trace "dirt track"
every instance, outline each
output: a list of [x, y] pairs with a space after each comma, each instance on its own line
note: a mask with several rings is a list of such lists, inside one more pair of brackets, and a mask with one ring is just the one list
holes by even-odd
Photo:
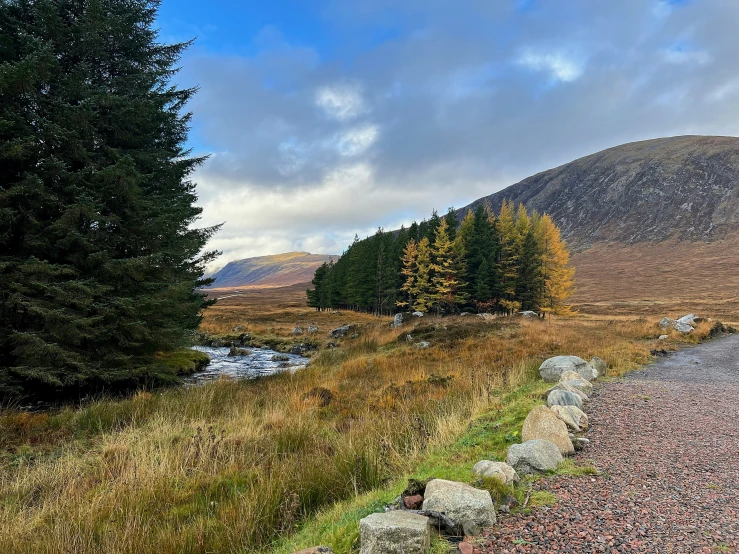
[[591, 428], [587, 436], [593, 441], [589, 448], [575, 456], [578, 464], [592, 462], [601, 472], [601, 476], [563, 477], [540, 481], [536, 487], [550, 491], [558, 497], [557, 505], [536, 510], [534, 514], [503, 517], [478, 551], [497, 554], [514, 552], [541, 553], [643, 552], [650, 553], [739, 552], [739, 350], [739, 334], [679, 352], [625, 378], [600, 387], [587, 407]]

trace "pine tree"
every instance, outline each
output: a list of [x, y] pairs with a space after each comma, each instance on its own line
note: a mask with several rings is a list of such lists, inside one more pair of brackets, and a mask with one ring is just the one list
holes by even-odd
[[449, 207], [445, 218], [447, 226], [447, 232], [450, 240], [453, 244], [456, 239], [457, 231], [459, 224], [455, 211], [453, 207]]
[[208, 302], [194, 289], [209, 282], [202, 280], [204, 266], [216, 253], [200, 253], [215, 228], [193, 229], [202, 209], [195, 207], [195, 185], [188, 178], [203, 159], [191, 157], [185, 147], [190, 116], [182, 110], [196, 90], [175, 88], [171, 83], [179, 57], [190, 43], [160, 44], [154, 27], [158, 2], [151, 0], [64, 2], [49, 0], [6, 0], [0, 3], [1, 36], [0, 49], [0, 259], [0, 392], [60, 397], [104, 388], [138, 386], [165, 377], [153, 360], [156, 352], [186, 344]]
[[329, 271], [328, 264], [324, 263], [318, 267], [311, 282], [314, 288], [306, 290], [307, 302], [308, 307], [315, 307], [319, 311], [327, 306], [324, 305], [325, 301], [326, 293], [325, 287]]
[[521, 309], [528, 310], [538, 311], [540, 307], [540, 303], [544, 292], [544, 282], [542, 272], [542, 258], [533, 230], [529, 229], [525, 236], [521, 251], [520, 262], [516, 292], [516, 300], [521, 303]]
[[509, 311], [514, 310], [516, 300], [515, 295], [520, 259], [520, 243], [517, 231], [514, 208], [512, 203], [503, 201], [498, 219], [498, 227], [500, 234], [500, 240], [501, 292], [501, 305], [506, 306]]
[[433, 279], [432, 256], [432, 249], [428, 238], [424, 237], [418, 244], [418, 249], [416, 261], [416, 274], [414, 286], [410, 291], [414, 298], [413, 307], [416, 311], [427, 312], [433, 304]]
[[453, 245], [448, 234], [448, 227], [446, 219], [442, 219], [436, 231], [433, 247], [433, 259], [431, 267], [433, 271], [431, 300], [438, 310], [453, 310], [459, 300], [457, 286], [457, 271]]

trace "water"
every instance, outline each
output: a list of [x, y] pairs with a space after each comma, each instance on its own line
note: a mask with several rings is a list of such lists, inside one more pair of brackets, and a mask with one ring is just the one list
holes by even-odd
[[[215, 380], [222, 376], [240, 379], [247, 379], [274, 374], [285, 371], [294, 371], [304, 368], [310, 360], [298, 355], [280, 353], [272, 350], [255, 348], [256, 349], [247, 348], [253, 353], [247, 356], [240, 356], [228, 357], [229, 347], [214, 347], [196, 346], [192, 348], [210, 355], [211, 361], [205, 370], [191, 375], [185, 378], [185, 385], [191, 385], [200, 384]], [[273, 361], [273, 356], [278, 356], [288, 361]]]

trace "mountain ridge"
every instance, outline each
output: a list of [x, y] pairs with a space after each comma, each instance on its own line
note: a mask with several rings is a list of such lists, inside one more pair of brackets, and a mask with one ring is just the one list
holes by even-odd
[[216, 279], [208, 288], [212, 289], [225, 288], [232, 288], [244, 286], [271, 286], [278, 287], [310, 282], [317, 268], [331, 259], [338, 259], [338, 255], [311, 254], [307, 252], [289, 252], [281, 254], [254, 257], [231, 261], [209, 277]]

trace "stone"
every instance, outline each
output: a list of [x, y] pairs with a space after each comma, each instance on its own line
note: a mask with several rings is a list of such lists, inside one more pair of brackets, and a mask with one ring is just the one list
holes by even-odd
[[519, 312], [519, 313], [522, 317], [529, 318], [538, 318], [539, 314], [538, 313], [533, 311], [528, 310], [526, 311]]
[[519, 475], [526, 475], [530, 474], [556, 470], [559, 463], [563, 461], [563, 457], [556, 445], [548, 441], [541, 439], [527, 441], [521, 444], [514, 444], [509, 448], [506, 462], [513, 467]]
[[415, 347], [421, 349], [425, 349], [429, 347], [431, 345], [427, 342], [425, 341], [421, 341], [417, 343], [416, 342]]
[[428, 518], [407, 511], [397, 510], [384, 513], [374, 513], [360, 520], [359, 524], [361, 545], [359, 554], [428, 554], [430, 549], [430, 528]]
[[690, 324], [678, 321], [673, 326], [675, 330], [686, 335], [694, 330], [692, 326]]
[[395, 314], [393, 322], [390, 326], [394, 328], [400, 327], [403, 323], [403, 314], [401, 313], [397, 313], [399, 314]]
[[566, 425], [552, 410], [545, 406], [540, 405], [533, 408], [524, 421], [520, 439], [525, 442], [532, 440], [541, 439], [546, 440], [556, 445], [562, 455], [569, 455], [574, 453], [574, 448], [570, 439]]
[[677, 319], [678, 324], [679, 323], [684, 323], [690, 325], [692, 325], [695, 321], [697, 319], [695, 315], [691, 313], [681, 317]]
[[336, 328], [329, 332], [329, 336], [332, 338], [341, 338], [348, 334], [356, 326], [352, 325], [346, 325]]
[[270, 350], [270, 347], [267, 345], [263, 345], [259, 348], [262, 350]]
[[235, 347], [232, 346], [229, 351], [227, 357], [239, 357], [252, 355], [252, 351], [248, 349]]
[[307, 329], [307, 333], [308, 335], [312, 335], [319, 332], [319, 327], [315, 325], [309, 325]]
[[334, 550], [330, 547], [326, 546], [317, 546], [297, 551], [292, 554], [334, 554]]
[[607, 375], [607, 365], [604, 360], [596, 356], [594, 356], [589, 363], [590, 367], [594, 369], [596, 373], [596, 378], [599, 376], [603, 376]]
[[458, 543], [457, 548], [460, 554], [474, 554], [474, 547], [471, 543], [465, 542], [462, 542]]
[[573, 444], [576, 451], [580, 451], [582, 450], [590, 444], [590, 440], [585, 438], [579, 437], [577, 437], [573, 439]]
[[580, 390], [567, 384], [566, 380], [558, 383], [546, 391], [545, 398], [549, 396], [552, 391], [559, 390], [570, 392], [578, 396], [583, 402], [587, 402], [589, 400], [589, 396], [587, 394]]
[[557, 356], [543, 361], [539, 369], [539, 373], [543, 380], [549, 382], [558, 382], [562, 373], [566, 371], [573, 371], [588, 379], [588, 375], [592, 373], [592, 369], [585, 360], [576, 356]]
[[403, 499], [403, 503], [406, 509], [413, 510], [418, 510], [421, 508], [424, 498], [421, 494], [414, 494], [416, 495], [404, 496]]
[[477, 489], [466, 484], [440, 479], [434, 479], [427, 483], [424, 496], [423, 510], [437, 511], [443, 513], [454, 522], [462, 527], [465, 535], [475, 536], [480, 534], [483, 528], [493, 526], [496, 522], [496, 515], [490, 492], [483, 490]]
[[583, 379], [582, 375], [574, 371], [569, 370], [564, 372], [560, 375], [560, 382], [571, 380]]
[[663, 334], [658, 337], [658, 340], [665, 340], [669, 338], [669, 335]]
[[583, 402], [580, 396], [570, 391], [562, 390], [554, 390], [547, 396], [547, 406], [559, 405], [566, 406], [575, 406], [582, 409], [583, 405]]
[[567, 406], [555, 405], [550, 408], [555, 415], [565, 423], [568, 427], [577, 432], [585, 430], [588, 428], [588, 417], [583, 411], [575, 406]]
[[587, 396], [592, 395], [593, 390], [593, 386], [588, 380], [582, 379], [572, 379], [560, 382], [563, 384], [579, 391]]
[[296, 326], [291, 333], [292, 336], [302, 335], [304, 331], [302, 327], [298, 326]]
[[660, 329], [668, 329], [673, 326], [673, 325], [676, 321], [666, 317], [664, 317], [660, 320], [659, 325]]
[[514, 469], [509, 465], [507, 463], [487, 460], [482, 460], [475, 464], [472, 469], [473, 473], [479, 477], [499, 479], [498, 480], [505, 485], [510, 485], [518, 481], [518, 476]]
[[414, 311], [416, 312], [412, 312], [412, 316], [415, 317], [424, 317], [424, 313], [419, 311]]

